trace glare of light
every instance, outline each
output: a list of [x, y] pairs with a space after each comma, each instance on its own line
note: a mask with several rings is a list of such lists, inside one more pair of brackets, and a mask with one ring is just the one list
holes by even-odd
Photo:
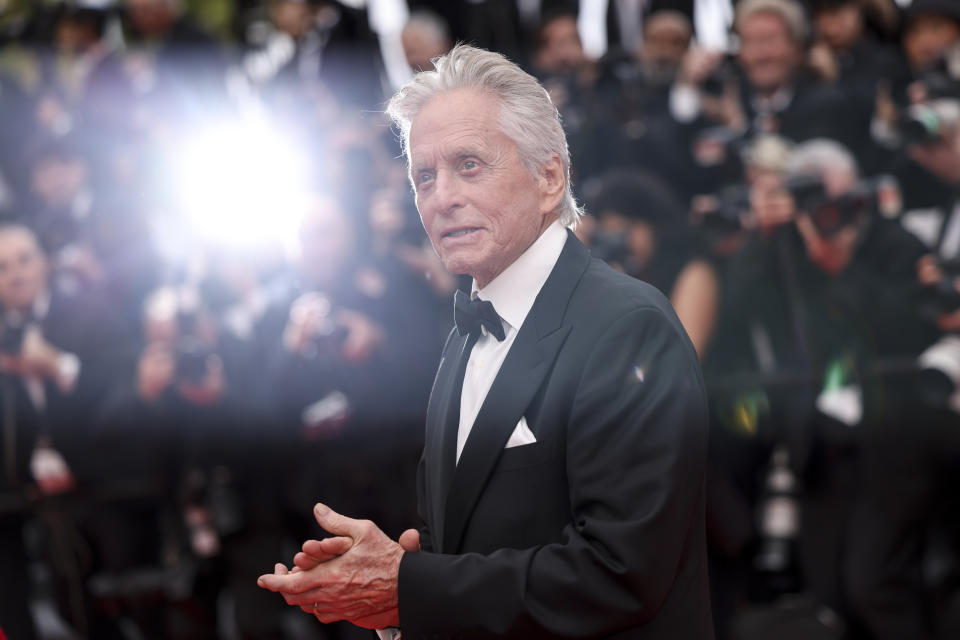
[[248, 247], [287, 243], [295, 235], [302, 216], [308, 194], [308, 165], [305, 155], [290, 141], [262, 122], [233, 122], [202, 131], [182, 145], [175, 166], [175, 186], [188, 231], [203, 242], [221, 246]]
[[633, 366], [633, 374], [636, 379], [641, 383], [645, 381], [645, 373], [642, 367], [638, 366]]

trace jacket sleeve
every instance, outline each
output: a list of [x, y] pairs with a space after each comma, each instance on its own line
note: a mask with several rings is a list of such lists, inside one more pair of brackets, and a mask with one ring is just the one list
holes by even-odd
[[472, 553], [463, 554], [405, 553], [398, 578], [400, 621], [406, 639], [425, 637], [483, 638], [599, 637], [651, 621], [671, 591], [689, 556], [690, 546], [703, 539], [693, 533], [702, 522], [707, 423], [705, 395], [698, 360], [678, 321], [656, 307], [642, 307], [629, 312], [612, 323], [597, 341], [581, 373], [567, 427], [566, 458], [571, 516], [559, 542], [526, 549], [501, 549], [487, 555]]

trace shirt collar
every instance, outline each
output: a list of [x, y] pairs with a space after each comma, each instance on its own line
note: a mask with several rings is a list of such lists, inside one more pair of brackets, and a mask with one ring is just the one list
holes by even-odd
[[530, 247], [502, 272], [482, 289], [478, 289], [476, 280], [472, 281], [472, 296], [491, 302], [502, 319], [517, 331], [523, 323], [540, 291], [560, 256], [567, 238], [566, 228], [555, 220], [534, 242]]

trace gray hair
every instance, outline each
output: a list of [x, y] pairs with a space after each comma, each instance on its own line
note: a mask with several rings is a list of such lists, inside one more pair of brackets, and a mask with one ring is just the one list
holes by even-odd
[[404, 152], [409, 157], [409, 137], [412, 121], [429, 100], [440, 93], [465, 88], [474, 88], [492, 95], [499, 100], [502, 132], [517, 144], [521, 158], [531, 175], [538, 176], [540, 168], [556, 154], [560, 157], [565, 178], [565, 189], [563, 199], [557, 209], [562, 224], [569, 227], [574, 226], [583, 213], [573, 197], [570, 176], [570, 154], [559, 114], [545, 89], [537, 80], [501, 54], [465, 45], [457, 45], [448, 53], [434, 59], [435, 70], [421, 72], [397, 92], [389, 102], [386, 112], [400, 129]]
[[735, 30], [739, 32], [744, 21], [749, 17], [757, 13], [773, 13], [782, 20], [794, 42], [799, 46], [803, 46], [808, 35], [808, 24], [803, 7], [794, 0], [744, 0], [737, 5], [734, 23]]
[[854, 176], [858, 176], [858, 169], [856, 160], [849, 150], [841, 144], [830, 139], [820, 138], [801, 143], [795, 147], [786, 168], [786, 173], [790, 176], [805, 175], [818, 176], [825, 172], [848, 171]]

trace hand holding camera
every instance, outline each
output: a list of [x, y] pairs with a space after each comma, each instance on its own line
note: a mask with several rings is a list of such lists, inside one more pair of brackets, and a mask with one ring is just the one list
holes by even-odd
[[7, 335], [6, 344], [0, 356], [0, 370], [8, 374], [56, 380], [60, 371], [59, 366], [63, 352], [45, 340], [39, 327], [31, 326], [19, 331], [10, 329], [4, 330]]
[[148, 346], [143, 353], [138, 364], [137, 377], [137, 390], [141, 398], [149, 402], [156, 402], [174, 385], [181, 396], [193, 405], [206, 406], [217, 403], [222, 397], [226, 389], [222, 362], [218, 354], [206, 352], [194, 355], [183, 353], [183, 349], [175, 350], [163, 343], [155, 343]]

